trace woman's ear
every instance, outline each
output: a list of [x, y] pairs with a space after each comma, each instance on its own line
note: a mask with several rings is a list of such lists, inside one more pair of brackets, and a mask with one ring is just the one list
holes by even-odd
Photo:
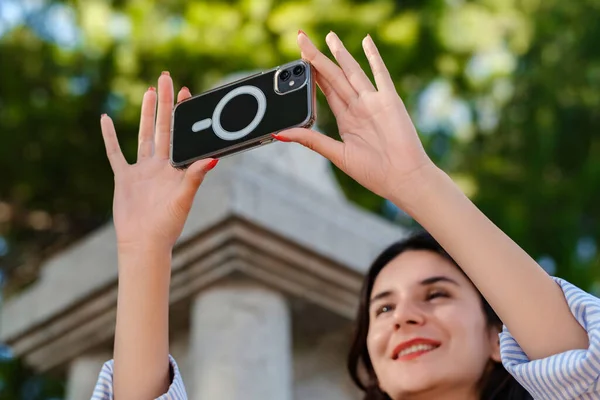
[[500, 340], [499, 335], [501, 328], [493, 326], [489, 329], [490, 351], [490, 357], [493, 361], [497, 362], [501, 362], [500, 347]]

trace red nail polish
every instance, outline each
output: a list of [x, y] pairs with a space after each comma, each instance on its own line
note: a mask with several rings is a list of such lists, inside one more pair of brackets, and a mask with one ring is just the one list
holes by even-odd
[[216, 166], [219, 161], [218, 159], [214, 159], [209, 162], [209, 163], [206, 167], [206, 171], [210, 171], [211, 170]]
[[152, 86], [151, 85], [148, 89], [148, 91], [155, 91], [155, 88]]
[[170, 76], [170, 75], [169, 71], [164, 71], [160, 74], [165, 75]]
[[275, 139], [282, 142], [290, 142], [292, 141], [288, 138], [282, 136], [278, 134], [272, 134], [271, 136]]

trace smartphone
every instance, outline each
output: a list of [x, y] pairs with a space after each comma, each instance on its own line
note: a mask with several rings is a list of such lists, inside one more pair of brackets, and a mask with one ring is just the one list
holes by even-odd
[[221, 158], [264, 145], [273, 141], [271, 134], [294, 127], [311, 128], [316, 118], [316, 88], [313, 67], [306, 60], [299, 60], [256, 74], [192, 97], [177, 104], [173, 111], [171, 135], [170, 160], [172, 165], [177, 168], [186, 168], [195, 161], [209, 157]]

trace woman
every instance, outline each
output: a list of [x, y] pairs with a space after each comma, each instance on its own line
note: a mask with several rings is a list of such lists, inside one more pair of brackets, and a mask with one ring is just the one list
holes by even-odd
[[[425, 153], [413, 125], [370, 36], [362, 42], [375, 79], [376, 88], [333, 32], [325, 38], [339, 66], [322, 54], [301, 31], [297, 38], [303, 56], [317, 69], [317, 80], [336, 118], [343, 142], [306, 129], [293, 129], [273, 136], [282, 141], [296, 141], [323, 155], [366, 188], [396, 204], [422, 225], [449, 255], [436, 250], [403, 251], [380, 257], [367, 277], [356, 342], [350, 359], [353, 376], [367, 389], [367, 399], [475, 399], [490, 395], [489, 389], [503, 391], [503, 381], [487, 387], [500, 358], [510, 373], [537, 399], [599, 398], [600, 353], [598, 349], [598, 324], [600, 307], [597, 300], [562, 280], [555, 281], [477, 209], [443, 171], [439, 170]], [[186, 398], [176, 363], [168, 356], [168, 297], [171, 250], [182, 229], [195, 194], [206, 173], [216, 165], [216, 160], [197, 161], [185, 172], [171, 168], [168, 161], [170, 116], [173, 105], [173, 85], [167, 72], [158, 81], [158, 111], [154, 125], [156, 93], [152, 88], [144, 95], [139, 137], [138, 163], [128, 166], [120, 150], [112, 122], [108, 116], [100, 118], [109, 161], [115, 174], [114, 218], [119, 256], [119, 288], [114, 360], [103, 367], [95, 393], [96, 398], [111, 398], [114, 392], [116, 399]], [[498, 346], [495, 318], [485, 318], [491, 311], [482, 312], [479, 291], [506, 327]], [[425, 295], [414, 288], [433, 282], [455, 297]], [[358, 378], [356, 369], [360, 362], [366, 368], [366, 380]], [[185, 87], [179, 92], [178, 101], [191, 96]], [[461, 310], [479, 310], [479, 318]], [[461, 267], [452, 269], [452, 259]]]
[[429, 388], [428, 398], [443, 398], [442, 393], [455, 392], [454, 398], [509, 399], [531, 399], [530, 395], [507, 371], [501, 364], [498, 337], [502, 324], [497, 315], [454, 261], [428, 233], [422, 232], [390, 246], [376, 258], [366, 276], [362, 290], [355, 334], [348, 360], [348, 369], [353, 380], [366, 394], [365, 399], [372, 400], [395, 398], [408, 398], [410, 394]]

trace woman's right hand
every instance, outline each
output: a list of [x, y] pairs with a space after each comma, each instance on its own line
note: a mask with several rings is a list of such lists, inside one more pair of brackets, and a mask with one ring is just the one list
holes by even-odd
[[[131, 400], [157, 398], [170, 389], [168, 325], [170, 274], [172, 249], [183, 228], [198, 188], [208, 171], [215, 166], [217, 160], [208, 159], [195, 162], [185, 171], [175, 169], [169, 162], [170, 132], [172, 113], [174, 103], [173, 82], [168, 73], [163, 73], [158, 82], [158, 95], [152, 87], [144, 94], [141, 113], [137, 162], [129, 166], [121, 152], [112, 121], [108, 116], [101, 117], [101, 126], [108, 157], [115, 176], [113, 215], [117, 239], [119, 262], [119, 280], [114, 352], [114, 376], [113, 385], [116, 398]], [[192, 96], [187, 88], [183, 88], [178, 94], [178, 102]]]
[[[135, 164], [129, 165], [122, 154], [112, 120], [104, 114], [101, 119], [102, 132], [108, 157], [115, 176], [115, 186], [113, 206], [114, 221], [119, 249], [158, 247], [170, 250], [181, 233], [196, 193], [207, 172], [216, 165], [217, 159], [207, 159], [195, 162], [185, 171], [176, 169], [170, 165], [169, 156], [171, 120], [174, 103], [173, 82], [168, 73], [164, 72], [158, 80], [158, 99], [156, 91], [151, 87], [144, 95], [142, 104], [137, 159]], [[188, 98], [192, 95], [187, 88], [183, 88], [178, 95], [178, 102]]]

